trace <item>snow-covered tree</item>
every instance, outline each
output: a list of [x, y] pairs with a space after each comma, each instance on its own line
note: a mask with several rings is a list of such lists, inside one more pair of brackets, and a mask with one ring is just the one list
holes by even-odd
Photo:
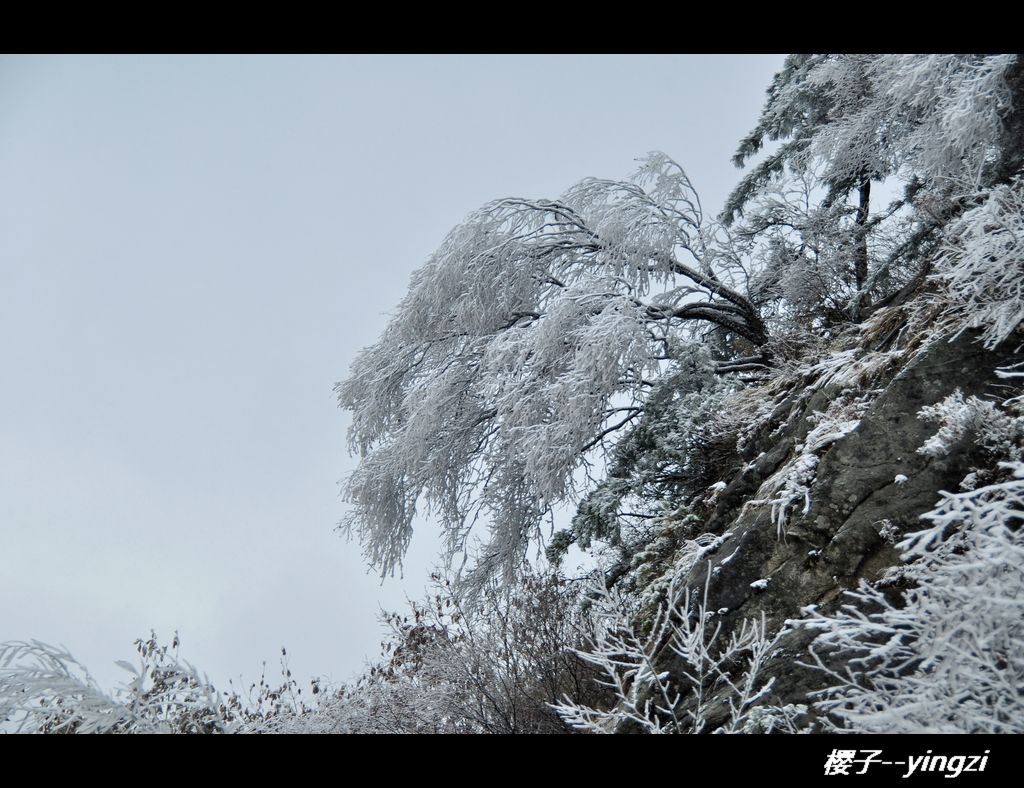
[[799, 173], [821, 162], [820, 178], [833, 200], [897, 172], [974, 189], [989, 185], [996, 171], [985, 167], [1008, 148], [1019, 148], [1019, 140], [1007, 141], [1003, 131], [1014, 118], [1013, 81], [1020, 66], [1016, 55], [819, 55], [791, 55], [769, 88], [766, 105], [755, 129], [742, 141], [733, 162], [741, 167], [769, 142], [784, 141], [740, 181], [726, 205], [725, 218], [734, 219], [754, 196], [789, 170]]
[[[358, 536], [371, 563], [386, 573], [398, 566], [409, 542], [416, 509], [422, 504], [441, 522], [449, 556], [465, 551], [471, 525], [483, 517], [491, 535], [479, 554], [477, 578], [514, 573], [553, 506], [576, 498], [580, 465], [642, 415], [652, 381], [675, 361], [681, 347], [713, 328], [733, 350], [755, 356], [767, 337], [760, 315], [741, 290], [746, 274], [713, 223], [706, 222], [698, 197], [680, 165], [663, 154], [651, 154], [630, 181], [583, 180], [557, 200], [502, 199], [486, 205], [453, 230], [419, 271], [380, 340], [357, 357], [348, 379], [336, 386], [341, 406], [353, 412], [349, 443], [362, 460], [344, 489], [353, 509], [343, 526]], [[733, 370], [762, 361], [734, 363]]]
[[[791, 55], [769, 89], [765, 108], [755, 129], [743, 140], [733, 161], [740, 167], [759, 154], [764, 158], [740, 181], [727, 202], [722, 218], [729, 224], [743, 217], [736, 230], [740, 235], [761, 236], [771, 258], [766, 281], [776, 296], [793, 290], [794, 280], [804, 285], [796, 290], [797, 319], [804, 319], [807, 300], [838, 303], [832, 314], [858, 320], [873, 302], [887, 302], [910, 284], [919, 285], [928, 273], [936, 235], [951, 217], [964, 209], [963, 197], [1011, 179], [1021, 164], [1021, 66], [1016, 55], [819, 55]], [[872, 184], [896, 177], [907, 184], [905, 197], [881, 211], [871, 204]], [[773, 150], [763, 151], [770, 142], [779, 142]], [[904, 267], [917, 270], [914, 276], [900, 270]]]
[[[815, 503], [827, 450], [856, 430], [891, 376], [928, 344], [973, 328], [991, 350], [1020, 332], [1024, 314], [1024, 66], [1017, 55], [815, 55], [791, 55], [769, 89], [766, 107], [733, 161], [754, 166], [735, 189], [718, 221], [709, 221], [683, 168], [664, 154], [650, 154], [627, 180], [584, 179], [556, 200], [509, 198], [488, 203], [452, 231], [419, 271], [378, 343], [362, 352], [335, 392], [352, 417], [349, 446], [361, 461], [344, 488], [351, 510], [343, 525], [382, 573], [400, 566], [417, 512], [432, 514], [444, 530], [447, 558], [473, 554], [475, 563], [405, 614], [391, 614], [382, 658], [354, 683], [326, 691], [315, 680], [305, 698], [283, 662], [282, 681], [224, 694], [153, 636], [138, 641], [122, 687], [104, 691], [66, 650], [35, 641], [0, 643], [0, 729], [51, 732], [554, 732], [558, 731], [765, 732], [834, 726], [851, 731], [1021, 731], [1024, 636], [1024, 397], [1015, 385], [1004, 402], [958, 391], [918, 412], [937, 429], [916, 451], [939, 462], [955, 452], [977, 466], [924, 517], [931, 526], [901, 538], [903, 524], [882, 518], [874, 527], [906, 560], [871, 585], [864, 581], [837, 612], [789, 623], [817, 630], [809, 657], [832, 678], [828, 688], [809, 697], [777, 678], [779, 594], [749, 618], [711, 600], [736, 595], [727, 585], [758, 560], [758, 526], [782, 538], [798, 512], [816, 511], [825, 534], [831, 510]], [[571, 524], [545, 544], [554, 565], [570, 546], [603, 542], [594, 587], [526, 569], [529, 545], [540, 547], [559, 504], [576, 507]], [[728, 556], [715, 557], [741, 517], [759, 506], [771, 515], [748, 523]], [[903, 196], [881, 207], [878, 185], [903, 180]], [[1018, 382], [1024, 365], [1015, 361], [997, 374]], [[768, 573], [748, 588], [767, 590]]]

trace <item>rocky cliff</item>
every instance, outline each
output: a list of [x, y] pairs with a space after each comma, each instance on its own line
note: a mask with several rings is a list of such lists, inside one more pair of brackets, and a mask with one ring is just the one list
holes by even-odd
[[[942, 490], [955, 491], [969, 472], [984, 461], [973, 434], [965, 432], [939, 456], [919, 451], [937, 429], [920, 416], [922, 409], [936, 405], [955, 393], [993, 400], [1005, 399], [1007, 384], [996, 371], [1022, 361], [1019, 338], [1012, 337], [993, 350], [984, 349], [974, 332], [931, 338], [927, 344], [876, 342], [880, 328], [900, 315], [880, 315], [844, 348], [833, 350], [825, 359], [778, 376], [770, 385], [757, 389], [760, 416], [738, 430], [739, 453], [703, 505], [692, 509], [688, 537], [697, 531], [717, 536], [698, 555], [675, 590], [706, 595], [704, 605], [723, 639], [749, 622], [764, 618], [766, 634], [779, 633], [760, 672], [761, 685], [771, 688], [759, 701], [781, 706], [804, 703], [827, 684], [830, 676], [812, 663], [807, 650], [815, 631], [791, 625], [810, 606], [826, 616], [850, 601], [845, 593], [864, 581], [875, 584], [902, 561], [896, 544], [903, 535], [921, 529], [921, 515], [934, 508]], [[658, 665], [685, 688], [693, 669], [665, 642], [658, 652]], [[720, 684], [718, 703], [704, 701], [709, 730], [721, 725], [730, 714], [731, 689]], [[894, 577], [883, 583], [897, 603], [902, 582]], [[826, 666], [839, 670], [843, 656], [833, 654]], [[813, 714], [803, 716], [799, 724], [814, 728]]]

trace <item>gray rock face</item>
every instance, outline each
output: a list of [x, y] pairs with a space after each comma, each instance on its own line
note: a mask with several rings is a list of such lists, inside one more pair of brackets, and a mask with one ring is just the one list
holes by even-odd
[[[827, 611], [840, 604], [844, 590], [855, 587], [861, 579], [872, 581], [888, 568], [899, 563], [899, 554], [879, 531], [906, 533], [919, 529], [919, 516], [934, 507], [941, 490], [955, 490], [976, 460], [970, 450], [970, 435], [941, 460], [916, 453], [936, 428], [917, 417], [918, 411], [961, 389], [965, 395], [998, 396], [999, 382], [994, 369], [1021, 360], [1014, 342], [988, 352], [967, 333], [950, 342], [934, 342], [894, 376], [867, 407], [855, 429], [834, 442], [820, 455], [805, 514], [802, 506], [790, 515], [781, 539], [769, 507], [748, 505], [763, 481], [795, 456], [796, 447], [807, 437], [807, 416], [826, 407], [842, 392], [826, 387], [812, 392], [794, 392], [778, 411], [791, 411], [784, 428], [758, 442], [751, 453], [758, 458], [732, 479], [705, 523], [709, 531], [733, 534], [716, 552], [692, 568], [686, 585], [702, 590], [707, 582], [709, 609], [723, 611], [720, 619], [727, 630], [754, 616], [766, 615], [769, 631], [777, 631], [787, 619], [800, 617], [801, 608], [814, 604]], [[794, 632], [779, 641], [766, 675], [775, 677], [773, 701], [782, 704], [807, 702], [807, 693], [823, 687], [825, 676], [819, 671], [796, 666], [810, 639], [804, 632]], [[662, 649], [659, 662], [678, 676], [684, 668], [668, 648]]]

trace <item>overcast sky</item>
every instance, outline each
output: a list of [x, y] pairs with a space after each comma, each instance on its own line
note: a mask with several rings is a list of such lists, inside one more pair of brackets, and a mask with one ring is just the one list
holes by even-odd
[[376, 655], [382, 634], [376, 615], [421, 595], [438, 546], [425, 523], [418, 528], [404, 578], [381, 582], [333, 529], [344, 513], [337, 484], [354, 466], [346, 451], [347, 420], [331, 394], [359, 349], [373, 342], [417, 269], [452, 227], [486, 200], [504, 196], [555, 197], [583, 176], [625, 177], [649, 150], [665, 150], [685, 167], [707, 208], [716, 212], [739, 175], [728, 159], [757, 118], [766, 87], [783, 56], [619, 56], [75, 57], [1, 57], [0, 75], [0, 641], [32, 638], [64, 644], [107, 686], [126, 677], [112, 662], [132, 656], [132, 641], [154, 629], [166, 640], [178, 629], [184, 656], [222, 686], [229, 677], [257, 677], [263, 660], [274, 670], [281, 645], [287, 645], [294, 675], [349, 679]]

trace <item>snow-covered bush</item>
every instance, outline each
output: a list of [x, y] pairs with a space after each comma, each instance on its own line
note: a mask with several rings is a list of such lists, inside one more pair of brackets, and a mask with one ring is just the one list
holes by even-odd
[[[774, 682], [762, 681], [759, 674], [772, 647], [764, 619], [747, 619], [727, 637], [707, 603], [707, 586], [702, 600], [696, 601], [688, 588], [681, 587], [678, 573], [667, 594], [668, 603], [661, 607], [646, 632], [639, 632], [633, 623], [632, 608], [622, 596], [599, 587], [597, 604], [598, 632], [593, 645], [576, 653], [599, 669], [602, 682], [614, 692], [615, 704], [610, 707], [594, 707], [568, 695], [554, 707], [567, 723], [580, 730], [596, 733], [611, 733], [632, 730], [648, 733], [708, 733], [709, 716], [716, 707], [723, 708], [725, 720], [715, 732], [741, 732], [750, 720], [750, 714]], [[683, 667], [675, 672], [665, 669], [663, 659], [667, 647]]]
[[194, 666], [178, 657], [179, 640], [176, 634], [170, 647], [158, 643], [155, 634], [135, 642], [137, 661], [117, 661], [131, 678], [113, 691], [102, 690], [89, 673], [67, 650], [37, 641], [0, 643], [0, 730], [48, 733], [210, 733], [261, 732], [276, 729], [288, 720], [291, 725], [314, 710], [321, 689], [319, 680], [312, 681], [310, 695], [303, 699], [301, 687], [292, 678], [282, 649], [282, 683], [276, 687], [267, 682], [265, 674], [243, 695], [236, 691], [222, 695]]
[[579, 585], [548, 575], [524, 575], [512, 588], [490, 583], [476, 610], [462, 603], [450, 582], [436, 577], [436, 593], [424, 603], [414, 603], [408, 613], [387, 616], [391, 634], [383, 645], [384, 657], [351, 686], [321, 716], [334, 716], [336, 730], [361, 733], [560, 733], [568, 730], [551, 706], [568, 692], [582, 701], [604, 707], [611, 697], [595, 680], [598, 671], [577, 654], [591, 633], [590, 613], [580, 604]]
[[957, 443], [968, 437], [990, 456], [1000, 461], [1016, 461], [1024, 459], [1024, 418], [1007, 412], [992, 401], [983, 400], [975, 396], [964, 397], [958, 388], [954, 393], [935, 405], [923, 408], [918, 415], [922, 418], [939, 424], [939, 430], [918, 449], [919, 453], [935, 457], [947, 455]]
[[[819, 667], [828, 671], [835, 684], [820, 694], [815, 706], [841, 728], [863, 732], [1024, 733], [1024, 557], [1024, 462], [1005, 463], [1010, 479], [958, 494], [943, 493], [943, 501], [924, 517], [932, 524], [925, 530], [909, 535], [898, 545], [911, 565], [900, 574], [914, 583], [898, 602], [883, 590], [864, 583], [851, 596], [852, 602], [830, 617], [811, 611], [811, 618], [798, 623], [820, 631], [812, 652]], [[844, 670], [827, 667], [821, 651], [835, 651], [846, 662]]]

